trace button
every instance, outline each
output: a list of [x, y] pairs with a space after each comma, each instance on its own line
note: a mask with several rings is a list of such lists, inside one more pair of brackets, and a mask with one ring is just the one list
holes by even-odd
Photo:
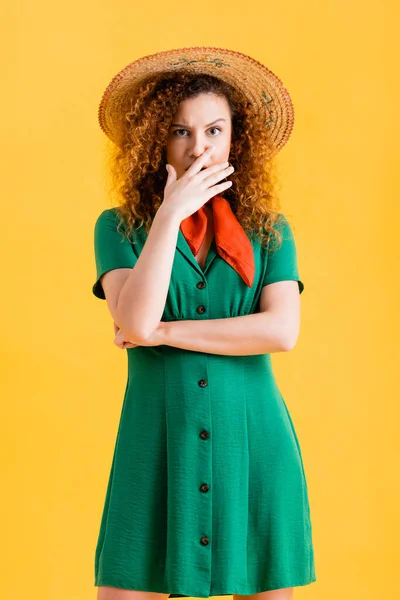
[[198, 384], [199, 386], [204, 388], [205, 387], [207, 386], [207, 380], [203, 379], [199, 381]]
[[200, 438], [204, 440], [209, 438], [209, 433], [207, 431], [203, 430], [199, 435]]
[[197, 310], [197, 313], [202, 314], [206, 311], [206, 309], [203, 305], [199, 305], [201, 306], [198, 306], [196, 310]]
[[205, 546], [209, 544], [209, 538], [207, 537], [202, 537], [200, 541], [201, 544]]
[[197, 283], [196, 286], [199, 289], [204, 289], [206, 287], [206, 283], [203, 281], [201, 281]]
[[205, 483], [203, 483], [200, 487], [200, 491], [203, 492], [208, 492], [209, 490], [209, 485]]

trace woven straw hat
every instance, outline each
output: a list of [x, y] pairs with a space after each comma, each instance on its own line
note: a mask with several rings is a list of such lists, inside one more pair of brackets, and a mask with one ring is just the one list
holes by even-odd
[[118, 146], [124, 123], [124, 113], [130, 109], [130, 93], [145, 79], [152, 75], [167, 71], [178, 72], [182, 70], [196, 74], [206, 73], [217, 77], [238, 89], [251, 101], [257, 115], [261, 112], [265, 119], [265, 125], [269, 131], [272, 148], [270, 158], [278, 152], [288, 140], [292, 131], [294, 122], [294, 111], [290, 95], [279, 78], [260, 62], [242, 53], [222, 48], [208, 47], [192, 47], [163, 51], [137, 59], [128, 65], [114, 76], [104, 92], [98, 110], [98, 118], [101, 129]]

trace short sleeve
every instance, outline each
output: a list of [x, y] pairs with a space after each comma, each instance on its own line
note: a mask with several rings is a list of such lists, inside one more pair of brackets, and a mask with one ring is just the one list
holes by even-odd
[[289, 280], [298, 280], [299, 292], [301, 294], [304, 288], [304, 284], [300, 279], [298, 270], [296, 246], [292, 230], [286, 218], [281, 214], [281, 221], [274, 226], [282, 234], [282, 241], [280, 246], [275, 248], [276, 241], [274, 237], [271, 242], [273, 246], [267, 254], [267, 263], [264, 275], [263, 286], [280, 281]]
[[123, 227], [117, 229], [120, 219], [115, 210], [111, 208], [103, 211], [97, 219], [94, 229], [94, 248], [96, 272], [96, 281], [92, 287], [92, 291], [95, 296], [101, 299], [105, 299], [104, 290], [99, 280], [102, 275], [110, 270], [118, 268], [133, 268], [137, 260], [132, 244], [127, 238], [123, 236]]

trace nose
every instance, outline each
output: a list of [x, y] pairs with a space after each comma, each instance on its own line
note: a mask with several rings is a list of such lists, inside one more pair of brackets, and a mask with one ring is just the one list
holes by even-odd
[[[210, 146], [204, 146], [200, 151], [196, 150], [196, 151], [189, 152], [188, 161], [191, 164], [195, 162], [197, 158], [203, 154], [208, 148]], [[207, 164], [204, 165], [204, 168], [208, 166], [212, 163], [213, 157], [213, 152], [211, 152], [211, 153], [207, 160]]]
[[193, 142], [189, 149], [189, 154], [192, 160], [195, 160], [201, 155], [209, 148], [213, 146], [208, 140], [204, 140], [203, 136], [196, 136], [193, 133]]

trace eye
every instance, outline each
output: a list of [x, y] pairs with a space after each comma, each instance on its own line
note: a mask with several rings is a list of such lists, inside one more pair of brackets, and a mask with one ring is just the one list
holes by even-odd
[[186, 136], [181, 136], [176, 134], [178, 134], [178, 132], [186, 131], [188, 131], [184, 129], [178, 129], [173, 131], [173, 135], [176, 135], [177, 135], [178, 138], [179, 137], [184, 137]]
[[[183, 129], [177, 129], [173, 131], [173, 135], [175, 135], [178, 137], [187, 137], [183, 135], [179, 135], [178, 132], [186, 132], [189, 130]], [[209, 131], [213, 130], [217, 130], [217, 131], [221, 132], [221, 128], [215, 126], [211, 128], [210, 127]], [[215, 135], [212, 135], [212, 137], [215, 137]]]

